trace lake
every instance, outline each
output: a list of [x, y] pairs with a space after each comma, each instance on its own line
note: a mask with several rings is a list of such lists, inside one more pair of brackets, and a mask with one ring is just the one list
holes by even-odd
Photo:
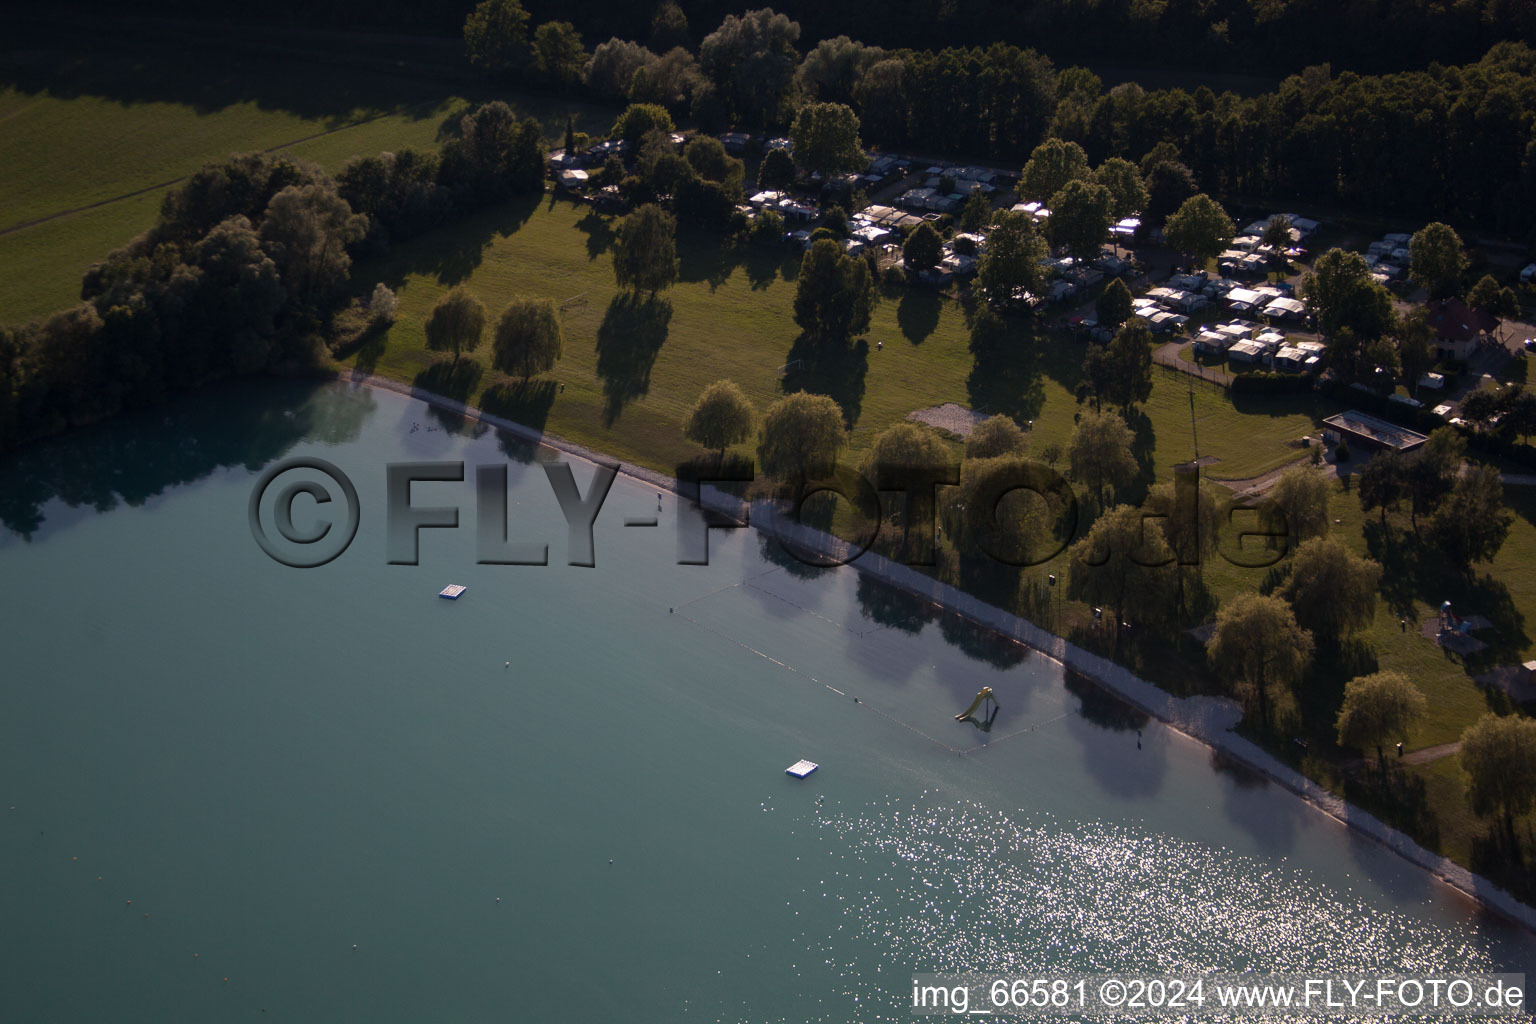
[[[908, 1019], [912, 974], [933, 971], [1524, 971], [1536, 945], [1395, 855], [1063, 672], [1054, 662], [850, 569], [811, 570], [751, 530], [711, 530], [709, 566], [676, 565], [676, 497], [620, 475], [596, 520], [593, 568], [570, 566], [561, 508], [530, 446], [393, 393], [336, 385], [265, 383], [222, 387], [30, 449], [0, 464], [0, 601], [6, 683], [0, 689], [0, 1018], [17, 1021], [420, 1020], [872, 1021]], [[357, 484], [361, 523], [351, 547], [321, 568], [289, 569], [253, 541], [246, 505], [264, 467], [295, 455], [327, 459]], [[387, 464], [463, 460], [469, 480], [415, 484], [413, 505], [459, 507], [459, 528], [421, 530], [418, 565], [389, 565], [385, 529]], [[547, 544], [549, 565], [476, 565], [475, 465], [507, 466], [510, 540]], [[986, 684], [1002, 706], [990, 732], [953, 719]], [[334, 509], [299, 497], [292, 518], [301, 533]], [[823, 766], [804, 781], [783, 772], [800, 757]], [[568, 458], [584, 495], [592, 467]], [[453, 582], [469, 588], [457, 602], [436, 595]], [[624, 518], [659, 518], [657, 528], [625, 527]]]

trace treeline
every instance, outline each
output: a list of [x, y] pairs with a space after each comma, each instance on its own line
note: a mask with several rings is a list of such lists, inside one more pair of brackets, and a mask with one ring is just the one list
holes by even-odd
[[[1320, 62], [1377, 72], [1472, 60], [1498, 41], [1521, 40], [1536, 45], [1536, 7], [1522, 0], [1034, 0], [1029, 3], [981, 2], [957, 4], [923, 0], [896, 0], [875, 8], [845, 0], [788, 0], [780, 9], [804, 26], [811, 39], [847, 35], [889, 47], [910, 46], [915, 39], [935, 48], [985, 45], [995, 41], [1042, 48], [1059, 62], [1250, 72], [1256, 68], [1280, 74]], [[382, 0], [364, 5], [351, 0], [277, 0], [260, 8], [263, 24], [456, 34], [474, 3], [419, 4], [400, 0]], [[570, 19], [582, 33], [595, 41], [611, 35], [644, 40], [654, 5], [605, 0], [573, 5], [531, 0], [525, 5], [538, 21]], [[248, 21], [253, 10], [226, 0], [144, 0], [135, 8], [201, 19]], [[680, 8], [688, 22], [705, 31], [741, 7], [721, 0], [682, 0]], [[86, 11], [101, 0], [87, 0]]]
[[1339, 206], [1383, 216], [1457, 220], [1522, 235], [1536, 227], [1536, 54], [1524, 43], [1500, 42], [1474, 63], [1370, 77], [1317, 64], [1285, 79], [1274, 91], [1250, 97], [1202, 88], [1148, 90], [1131, 82], [1108, 88], [1098, 76], [1078, 66], [1059, 70], [1041, 53], [1002, 43], [966, 48], [888, 50], [843, 35], [808, 46], [802, 24], [770, 8], [728, 15], [690, 49], [691, 29], [680, 7], [663, 3], [644, 41], [613, 38], [597, 43], [575, 74], [580, 36], [570, 22], [538, 22], [514, 0], [483, 0], [464, 28], [470, 60], [494, 77], [560, 88], [583, 87], [596, 98], [655, 104], [711, 133], [730, 127], [781, 132], [808, 102], [847, 103], [858, 116], [864, 143], [929, 154], [1019, 164], [1048, 135], [1079, 143], [1095, 165], [1115, 156], [1149, 164], [1148, 154], [1171, 147], [1204, 192], [1263, 201]]
[[80, 304], [22, 328], [0, 328], [0, 450], [160, 400], [214, 379], [256, 373], [280, 364], [310, 362], [323, 353], [332, 317], [347, 304], [352, 256], [522, 192], [542, 189], [543, 154], [538, 126], [497, 101], [466, 115], [455, 138], [438, 155], [406, 152], [353, 162], [336, 182], [315, 167], [281, 155], [247, 154], [204, 167], [164, 198], [157, 225], [84, 275]]

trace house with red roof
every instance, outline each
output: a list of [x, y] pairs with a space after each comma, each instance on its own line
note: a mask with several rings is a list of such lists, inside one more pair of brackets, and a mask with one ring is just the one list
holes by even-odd
[[1467, 360], [1484, 339], [1490, 338], [1501, 322], [1484, 310], [1471, 308], [1460, 299], [1450, 298], [1432, 302], [1427, 305], [1428, 323], [1434, 334], [1434, 345], [1438, 359]]

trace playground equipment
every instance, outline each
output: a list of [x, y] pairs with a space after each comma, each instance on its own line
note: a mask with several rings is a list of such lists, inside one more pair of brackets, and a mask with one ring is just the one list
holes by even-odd
[[990, 702], [994, 705], [1000, 707], [996, 701], [991, 688], [987, 686], [978, 691], [971, 705], [963, 712], [955, 716], [956, 721], [963, 721], [973, 716], [976, 711], [986, 703]]

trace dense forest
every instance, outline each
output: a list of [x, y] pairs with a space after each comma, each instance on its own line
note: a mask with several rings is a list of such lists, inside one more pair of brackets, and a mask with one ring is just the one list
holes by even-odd
[[[919, 44], [934, 48], [986, 45], [996, 41], [1034, 48], [1060, 63], [1286, 73], [1326, 61], [1341, 69], [1380, 72], [1471, 61], [1498, 41], [1522, 40], [1536, 45], [1536, 5], [1526, 0], [1020, 0], [896, 0], [873, 7], [850, 0], [786, 0], [776, 8], [801, 24], [810, 40], [846, 35], [889, 48]], [[361, 5], [351, 0], [274, 0], [257, 8], [224, 0], [140, 0], [129, 7], [151, 13], [239, 22], [260, 18], [262, 23], [456, 35], [474, 4], [469, 0], [432, 4], [386, 0]], [[578, 5], [532, 0], [525, 5], [535, 21], [571, 20], [590, 45], [612, 36], [644, 40], [650, 28], [652, 5], [624, 0], [592, 0]], [[727, 0], [681, 0], [688, 23], [705, 32], [742, 6]], [[76, 7], [123, 16], [124, 5], [87, 0]]]

